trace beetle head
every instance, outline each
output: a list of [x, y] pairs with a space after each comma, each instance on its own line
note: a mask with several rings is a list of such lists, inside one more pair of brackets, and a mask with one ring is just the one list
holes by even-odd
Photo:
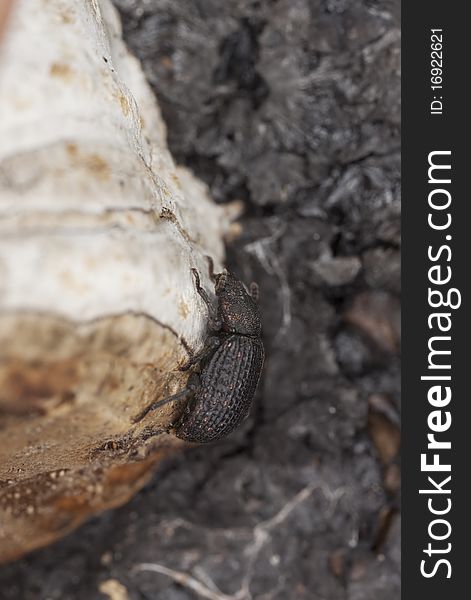
[[222, 329], [224, 332], [257, 337], [261, 335], [261, 323], [257, 304], [253, 297], [247, 291], [243, 284], [230, 272], [226, 270], [216, 276], [215, 292], [218, 299], [218, 315], [222, 322]]

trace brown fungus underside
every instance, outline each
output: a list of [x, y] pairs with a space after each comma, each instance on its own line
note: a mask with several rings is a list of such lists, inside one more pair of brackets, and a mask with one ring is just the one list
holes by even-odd
[[172, 332], [144, 316], [126, 315], [100, 319], [84, 324], [75, 324], [50, 316], [25, 315], [15, 316], [0, 316], [0, 557], [2, 561], [15, 559], [27, 550], [51, 542], [72, 529], [94, 512], [122, 504], [149, 479], [153, 466], [183, 442], [161, 431], [175, 418], [173, 406], [164, 407], [148, 422], [132, 424], [132, 417], [156, 396], [163, 396], [183, 384], [186, 376], [173, 369], [184, 356], [180, 344]]

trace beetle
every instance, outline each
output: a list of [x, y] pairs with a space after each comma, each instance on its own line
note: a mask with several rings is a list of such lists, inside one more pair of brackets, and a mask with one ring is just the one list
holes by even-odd
[[196, 289], [206, 305], [208, 312], [208, 336], [202, 350], [192, 358], [181, 370], [186, 370], [195, 367], [184, 389], [174, 395], [151, 404], [135, 418], [134, 422], [140, 421], [150, 412], [170, 402], [187, 400], [187, 404], [179, 420], [170, 427], [176, 436], [188, 442], [205, 443], [218, 441], [236, 429], [249, 413], [261, 374], [264, 360], [264, 348], [261, 336], [261, 322], [258, 306], [258, 286], [252, 282], [249, 293], [240, 280], [228, 270], [215, 274], [212, 261], [208, 256], [210, 278], [215, 283], [216, 308], [201, 285], [198, 270], [191, 269], [195, 281]]

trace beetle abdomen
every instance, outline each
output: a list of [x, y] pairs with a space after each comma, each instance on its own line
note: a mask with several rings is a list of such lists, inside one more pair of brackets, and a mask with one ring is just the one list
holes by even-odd
[[189, 406], [189, 410], [185, 412], [176, 431], [178, 437], [187, 441], [203, 443], [218, 440], [235, 430], [247, 415], [255, 393], [263, 364], [264, 354], [263, 346], [260, 339], [236, 335], [231, 335], [225, 339], [213, 355], [201, 374], [201, 384]]

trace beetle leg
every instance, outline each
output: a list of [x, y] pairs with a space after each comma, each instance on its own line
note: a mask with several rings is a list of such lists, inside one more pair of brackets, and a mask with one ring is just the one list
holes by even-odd
[[207, 255], [206, 258], [206, 259], [208, 263], [208, 270], [210, 278], [213, 282], [216, 282], [216, 275], [214, 271], [214, 262], [211, 256]]
[[151, 404], [135, 417], [131, 420], [134, 424], [142, 420], [148, 413], [157, 409], [163, 406], [168, 403], [179, 400], [186, 400], [191, 398], [195, 393], [197, 389], [199, 384], [195, 377], [191, 377], [187, 384], [185, 388], [179, 392], [173, 395], [163, 399], [155, 402]]
[[258, 303], [259, 299], [259, 287], [256, 282], [252, 282], [250, 285], [250, 294], [253, 300], [257, 303]]
[[207, 306], [209, 312], [214, 311], [213, 305], [209, 297], [204, 289], [201, 285], [198, 271], [194, 268], [192, 268], [191, 271], [194, 277], [197, 291]]
[[198, 363], [202, 362], [207, 358], [220, 346], [221, 342], [220, 338], [213, 336], [209, 336], [206, 340], [204, 345], [201, 351], [193, 355], [186, 364], [179, 368], [180, 371], [184, 371], [189, 370], [193, 366]]
[[195, 279], [195, 283], [197, 291], [205, 303], [207, 307], [208, 311], [208, 320], [209, 328], [213, 331], [218, 331], [221, 329], [222, 325], [221, 321], [218, 317], [217, 313], [212, 302], [204, 289], [201, 285], [198, 271], [193, 268], [191, 270]]

